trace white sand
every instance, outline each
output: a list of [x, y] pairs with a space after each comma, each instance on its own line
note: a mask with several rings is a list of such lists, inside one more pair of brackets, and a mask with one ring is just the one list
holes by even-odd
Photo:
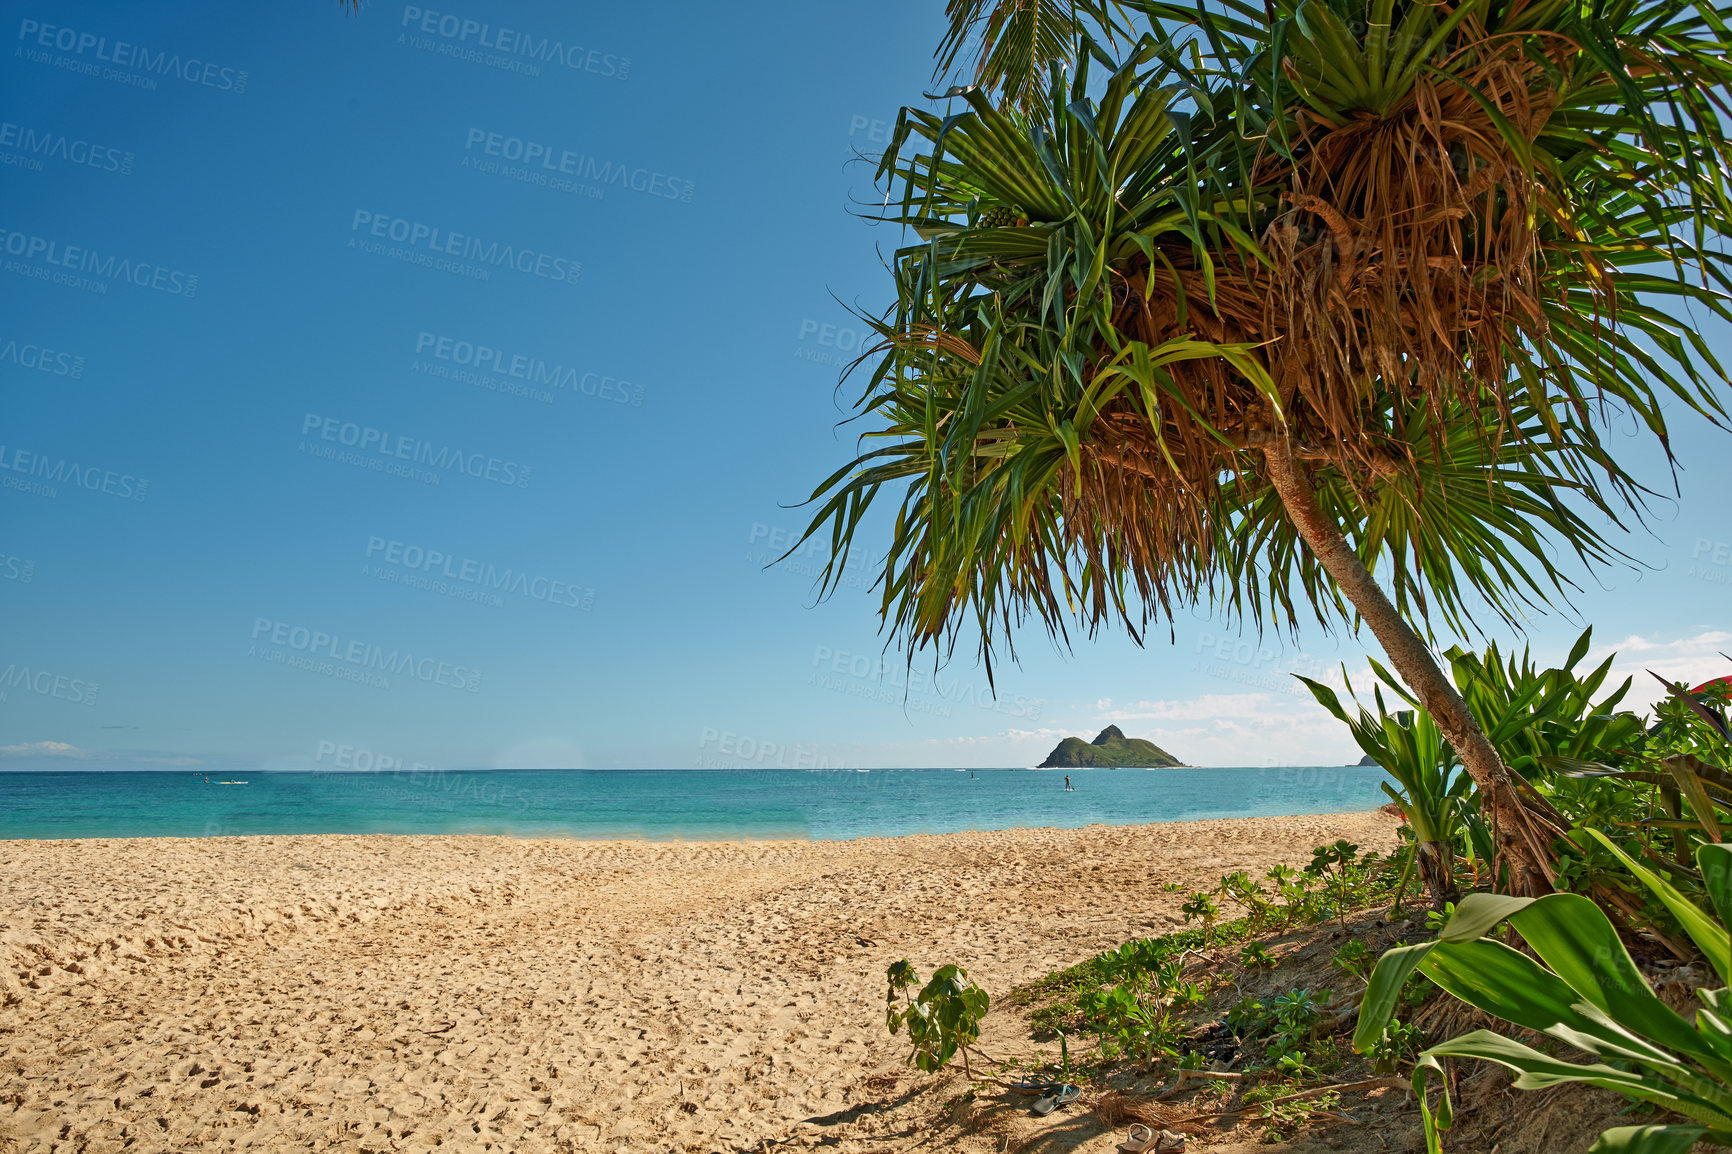
[[450, 837], [273, 837], [0, 843], [0, 1151], [341, 1150], [707, 1150], [752, 1147], [766, 1138], [855, 1145], [847, 1126], [800, 1125], [855, 1103], [869, 1074], [899, 1068], [904, 1053], [883, 1027], [883, 969], [905, 955], [921, 969], [959, 961], [993, 994], [1131, 938], [1179, 926], [1180, 894], [1162, 894], [1161, 882], [1210, 883], [1228, 870], [1308, 861], [1310, 847], [1343, 836], [1387, 853], [1395, 824], [1379, 813], [1074, 830], [1027, 830], [843, 842], [633, 843]]

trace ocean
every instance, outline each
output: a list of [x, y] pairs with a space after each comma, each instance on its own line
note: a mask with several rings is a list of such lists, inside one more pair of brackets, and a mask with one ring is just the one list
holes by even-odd
[[1387, 778], [1377, 767], [1331, 767], [1188, 769], [1071, 769], [1072, 792], [1065, 792], [1063, 770], [519, 770], [347, 773], [265, 772], [210, 774], [179, 772], [0, 772], [0, 838], [189, 837], [276, 834], [496, 834], [525, 837], [628, 838], [716, 840], [751, 838], [838, 839], [1031, 827], [1074, 827], [1369, 810], [1389, 800], [1379, 787]]

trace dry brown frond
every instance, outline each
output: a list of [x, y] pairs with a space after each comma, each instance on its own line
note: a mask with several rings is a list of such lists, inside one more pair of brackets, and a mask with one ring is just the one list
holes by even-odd
[[1133, 1124], [1160, 1126], [1165, 1117], [1155, 1106], [1152, 1099], [1146, 1096], [1128, 1094], [1117, 1091], [1107, 1091], [1095, 1102], [1094, 1111], [1104, 1126], [1110, 1129], [1121, 1129]]
[[[1249, 260], [1215, 265], [1214, 300], [1190, 250], [1168, 247], [1154, 265], [1140, 254], [1117, 272], [1112, 321], [1119, 333], [1155, 346], [1178, 337], [1255, 346], [1279, 389], [1288, 434], [1313, 445], [1357, 487], [1413, 471], [1410, 456], [1367, 435], [1364, 416], [1377, 388], [1441, 415], [1452, 403], [1477, 408], [1489, 400], [1508, 413], [1506, 348], [1546, 338], [1539, 283], [1546, 272], [1539, 225], [1564, 211], [1564, 191], [1550, 187], [1517, 150], [1543, 131], [1555, 101], [1541, 63], [1519, 52], [1514, 39], [1469, 29], [1460, 51], [1479, 63], [1456, 71], [1456, 83], [1421, 78], [1403, 105], [1380, 117], [1364, 113], [1340, 125], [1307, 115], [1292, 159], [1266, 149], [1257, 183], [1284, 187], [1282, 210], [1261, 237], [1275, 271]], [[1069, 479], [1072, 510], [1090, 510], [1130, 537], [1130, 549], [1157, 563], [1207, 538], [1205, 519], [1222, 471], [1235, 469], [1235, 450], [1207, 433], [1273, 429], [1279, 423], [1260, 393], [1221, 360], [1174, 364], [1169, 370], [1189, 409], [1168, 405], [1158, 437], [1132, 400], [1120, 401], [1095, 424], [1084, 450], [1096, 465]], [[1514, 145], [1472, 89], [1515, 130]], [[1559, 39], [1555, 51], [1560, 57], [1574, 47]]]

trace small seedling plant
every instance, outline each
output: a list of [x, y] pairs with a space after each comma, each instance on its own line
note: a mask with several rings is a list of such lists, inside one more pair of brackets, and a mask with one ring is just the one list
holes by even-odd
[[906, 958], [888, 966], [886, 1025], [893, 1036], [905, 1028], [913, 1048], [908, 1062], [925, 1072], [938, 1072], [960, 1052], [966, 1075], [973, 1080], [968, 1048], [979, 1040], [980, 1022], [990, 1007], [989, 994], [969, 979], [966, 970], [953, 964], [940, 967], [917, 993], [910, 992], [922, 983], [917, 972]]
[[1308, 916], [1315, 899], [1310, 891], [1311, 877], [1285, 864], [1279, 864], [1267, 871], [1266, 879], [1274, 884], [1282, 904], [1277, 908], [1282, 929], [1290, 926], [1295, 920]]
[[1240, 870], [1224, 876], [1221, 880], [1219, 891], [1221, 895], [1237, 904], [1243, 911], [1243, 915], [1255, 926], [1262, 926], [1268, 922], [1272, 907], [1267, 894], [1256, 880], [1252, 879], [1246, 871]]
[[1344, 839], [1339, 839], [1331, 845], [1318, 847], [1313, 850], [1313, 860], [1306, 868], [1307, 873], [1324, 878], [1333, 890], [1342, 931], [1347, 929], [1346, 919], [1349, 885], [1349, 869], [1356, 862], [1359, 846]]
[[1219, 906], [1211, 893], [1205, 892], [1192, 893], [1181, 909], [1186, 921], [1200, 920], [1203, 924], [1203, 940], [1205, 945], [1209, 944], [1212, 927], [1220, 912]]
[[1376, 956], [1360, 938], [1351, 938], [1337, 949], [1332, 960], [1333, 965], [1357, 978], [1363, 983], [1368, 983], [1376, 961]]

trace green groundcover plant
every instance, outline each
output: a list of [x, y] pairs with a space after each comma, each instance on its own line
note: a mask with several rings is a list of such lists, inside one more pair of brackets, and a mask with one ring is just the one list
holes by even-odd
[[[1574, 1081], [1608, 1089], [1692, 1120], [1615, 1128], [1602, 1133], [1589, 1154], [1684, 1154], [1698, 1141], [1732, 1146], [1732, 996], [1725, 986], [1701, 991], [1693, 1023], [1657, 998], [1602, 909], [1581, 894], [1557, 893], [1535, 899], [1477, 892], [1465, 898], [1434, 941], [1390, 949], [1379, 960], [1363, 1001], [1353, 1045], [1362, 1053], [1372, 1052], [1383, 1037], [1404, 983], [1415, 969], [1446, 992], [1502, 1020], [1549, 1036], [1593, 1060], [1569, 1061], [1502, 1034], [1477, 1029], [1422, 1052], [1412, 1079], [1425, 1119], [1428, 1151], [1437, 1154], [1452, 1118], [1447, 1083], [1435, 1114], [1426, 1104], [1426, 1084], [1445, 1056], [1493, 1061], [1516, 1072], [1518, 1089], [1541, 1089]], [[1694, 904], [1662, 877], [1637, 862], [1595, 829], [1586, 834], [1600, 842], [1667, 907], [1724, 982], [1732, 977], [1732, 945], [1725, 923], [1732, 910], [1732, 845], [1704, 844], [1697, 849], [1696, 862], [1717, 917]], [[1487, 936], [1506, 920], [1536, 957]]]

